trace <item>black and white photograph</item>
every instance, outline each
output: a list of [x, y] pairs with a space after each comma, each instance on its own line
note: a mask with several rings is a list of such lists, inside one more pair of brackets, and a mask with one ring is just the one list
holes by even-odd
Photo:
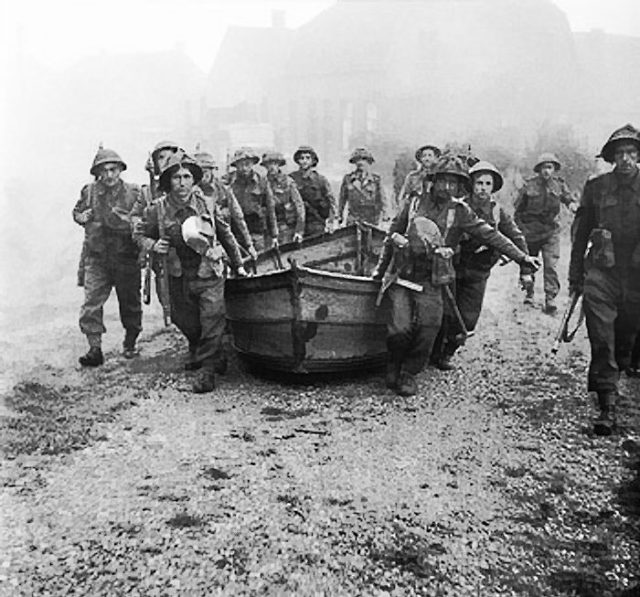
[[23, 0], [0, 4], [0, 144], [3, 156], [0, 172], [0, 597], [218, 597], [640, 597], [640, 2], [632, 0]]

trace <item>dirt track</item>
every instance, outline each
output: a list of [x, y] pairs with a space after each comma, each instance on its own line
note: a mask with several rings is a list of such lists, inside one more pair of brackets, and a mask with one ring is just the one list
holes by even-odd
[[380, 374], [294, 386], [253, 377], [235, 364], [212, 396], [193, 396], [181, 367], [184, 345], [178, 334], [162, 332], [157, 314], [147, 325], [141, 358], [130, 363], [113, 354], [99, 371], [80, 371], [51, 354], [52, 365], [29, 372], [10, 394], [2, 424], [5, 457], [2, 467], [0, 591], [3, 595], [477, 595], [631, 595], [640, 573], [638, 488], [630, 483], [640, 424], [640, 382], [625, 379], [622, 390], [631, 398], [621, 405], [622, 433], [606, 440], [590, 434], [591, 405], [585, 398], [586, 343], [583, 332], [552, 361], [547, 355], [557, 320], [522, 305], [514, 266], [495, 269], [478, 333], [457, 358], [458, 369], [448, 375], [430, 368], [420, 378], [420, 396], [404, 401], [384, 389]]

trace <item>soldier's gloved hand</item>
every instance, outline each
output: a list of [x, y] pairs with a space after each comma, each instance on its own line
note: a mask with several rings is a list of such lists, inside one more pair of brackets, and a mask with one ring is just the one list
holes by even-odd
[[258, 256], [256, 249], [252, 246], [247, 249], [247, 250], [252, 260], [256, 260]]
[[296, 233], [293, 235], [293, 239], [292, 239], [294, 243], [301, 243], [303, 238], [302, 234], [300, 233]]
[[569, 283], [569, 293], [571, 294], [575, 294], [579, 296], [582, 295], [583, 291], [583, 280], [570, 280]]
[[83, 225], [89, 222], [91, 219], [93, 215], [93, 210], [90, 208], [86, 210], [77, 214], [76, 213], [76, 218], [79, 223]]
[[384, 273], [382, 270], [377, 267], [374, 269], [371, 274], [371, 278], [374, 280], [382, 280]]
[[236, 277], [246, 277], [248, 276], [247, 272], [243, 266], [241, 264], [236, 270]]
[[541, 267], [541, 263], [539, 258], [527, 255], [520, 263], [521, 266], [525, 265], [531, 268], [532, 273], [535, 273]]
[[530, 274], [522, 274], [521, 272], [520, 279], [519, 277], [520, 281], [521, 290], [526, 291], [531, 288], [532, 288], [534, 284], [534, 280], [532, 275]]
[[156, 241], [153, 247], [153, 251], [158, 254], [165, 255], [169, 252], [170, 244], [167, 239], [160, 239]]
[[217, 246], [208, 248], [205, 254], [205, 257], [214, 262], [218, 261], [224, 257], [224, 251], [219, 245], [215, 245]]

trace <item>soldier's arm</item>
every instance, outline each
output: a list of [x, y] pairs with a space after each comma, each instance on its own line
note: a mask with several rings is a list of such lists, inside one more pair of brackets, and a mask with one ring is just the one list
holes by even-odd
[[253, 242], [249, 231], [246, 222], [242, 209], [232, 189], [229, 187], [221, 185], [228, 201], [230, 221], [233, 228], [238, 234], [239, 238], [239, 242], [245, 249], [249, 250], [253, 248]]
[[517, 196], [514, 202], [514, 221], [520, 228], [522, 224], [521, 220], [521, 216], [525, 208], [526, 204], [526, 185], [524, 185], [518, 192]]
[[572, 226], [572, 239], [573, 237], [569, 269], [569, 281], [571, 284], [582, 285], [584, 274], [584, 256], [592, 229], [596, 227], [595, 220], [595, 213], [593, 197], [595, 184], [595, 181], [588, 181], [585, 186]]
[[242, 260], [239, 247], [235, 237], [232, 232], [230, 227], [220, 216], [216, 215], [214, 218], [217, 238], [224, 249], [228, 257], [233, 268], [236, 269], [242, 265]]
[[520, 265], [527, 258], [527, 254], [518, 248], [514, 243], [483, 220], [479, 218], [471, 208], [463, 202], [458, 202], [457, 209], [458, 221], [460, 228], [472, 236], [491, 246]]
[[401, 204], [396, 214], [391, 223], [383, 244], [378, 262], [371, 277], [381, 277], [389, 266], [393, 253], [393, 243], [391, 239], [394, 233], [404, 234], [407, 230], [408, 224], [409, 211], [411, 202], [411, 198], [407, 198]]
[[269, 235], [273, 239], [278, 239], [278, 231], [277, 220], [275, 212], [275, 200], [273, 192], [269, 183], [265, 177], [264, 181], [265, 197], [265, 204], [267, 216], [267, 227]]
[[405, 177], [404, 181], [399, 192], [398, 193], [396, 201], [397, 205], [400, 205], [405, 198], [408, 193], [410, 186], [412, 175], [412, 173], [408, 173]]
[[570, 208], [575, 202], [572, 194], [566, 182], [561, 180], [561, 185], [560, 200], [564, 205]]
[[293, 180], [289, 179], [288, 181], [289, 185], [289, 191], [296, 215], [296, 221], [294, 233], [301, 236], [304, 234], [305, 224], [305, 208], [304, 203], [298, 190], [297, 186]]
[[159, 231], [157, 215], [157, 206], [153, 205], [145, 208], [141, 203], [137, 203], [131, 213], [132, 225], [132, 238], [141, 250], [148, 252], [152, 250], [156, 242], [159, 238]]
[[347, 176], [345, 175], [342, 180], [339, 192], [338, 206], [337, 211], [339, 220], [343, 221], [345, 217], [345, 213], [347, 205], [348, 199], [348, 187]]
[[500, 221], [498, 227], [499, 232], [508, 238], [523, 252], [528, 253], [528, 248], [524, 234], [522, 232], [514, 220], [515, 219], [500, 207], [499, 213]]
[[379, 194], [379, 199], [381, 207], [381, 215], [383, 220], [387, 220], [391, 218], [393, 213], [393, 207], [391, 203], [390, 199], [384, 189], [382, 178], [379, 178], [378, 190]]
[[72, 211], [72, 217], [77, 224], [83, 226], [88, 222], [87, 214], [87, 210], [91, 209], [89, 193], [90, 184], [86, 184], [81, 190], [80, 197], [76, 203]]
[[337, 216], [339, 212], [337, 202], [332, 190], [331, 186], [327, 178], [320, 174], [320, 179], [325, 197], [328, 201], [330, 206], [330, 212], [328, 218], [328, 220], [332, 222]]

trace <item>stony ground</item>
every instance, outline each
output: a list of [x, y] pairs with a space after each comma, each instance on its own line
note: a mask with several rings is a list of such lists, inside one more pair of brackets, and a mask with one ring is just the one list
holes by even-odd
[[[548, 354], [557, 320], [522, 304], [513, 266], [495, 269], [477, 336], [459, 354], [456, 371], [446, 374], [429, 368], [420, 377], [420, 396], [404, 401], [384, 389], [381, 374], [303, 383], [254, 377], [235, 362], [213, 395], [193, 396], [182, 368], [183, 342], [178, 333], [162, 331], [157, 312], [147, 323], [140, 359], [127, 363], [112, 350], [105, 366], [95, 371], [79, 371], [62, 337], [38, 357], [38, 368], [21, 371], [17, 385], [8, 391], [0, 422], [2, 431], [0, 595], [236, 595], [623, 596], [640, 595], [640, 515], [638, 472], [640, 417], [640, 382], [624, 379], [620, 434], [608, 439], [594, 438], [589, 429], [594, 410], [585, 393], [586, 343], [583, 331], [553, 359]], [[4, 356], [16, 371], [19, 359]]]

